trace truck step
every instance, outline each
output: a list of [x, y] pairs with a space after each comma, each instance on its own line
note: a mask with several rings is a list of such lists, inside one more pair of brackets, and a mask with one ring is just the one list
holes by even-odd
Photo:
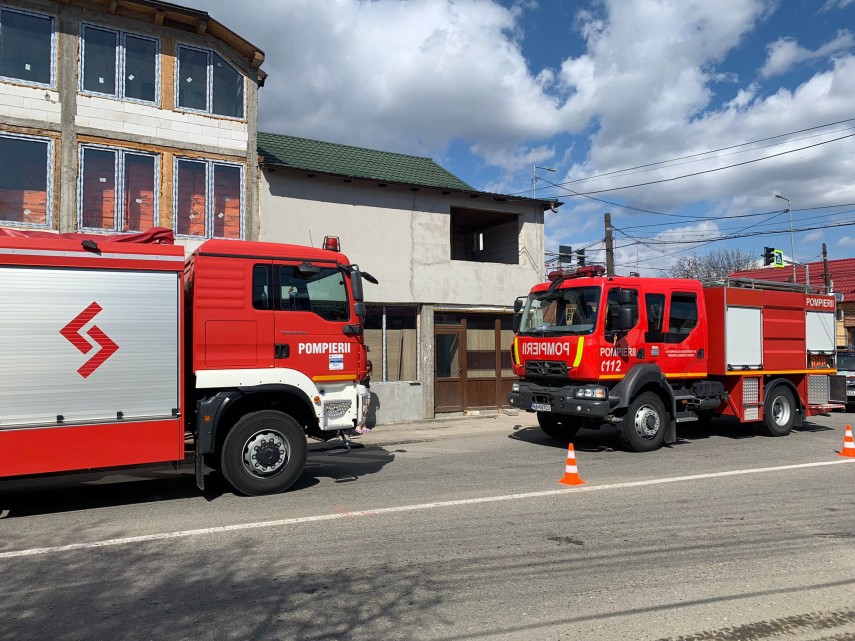
[[681, 423], [697, 421], [698, 417], [696, 413], [691, 411], [682, 411], [676, 413], [676, 423]]

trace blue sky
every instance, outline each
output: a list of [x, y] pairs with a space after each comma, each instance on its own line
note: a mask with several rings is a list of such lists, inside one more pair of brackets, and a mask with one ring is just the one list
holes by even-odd
[[797, 262], [817, 261], [824, 241], [831, 260], [855, 255], [855, 0], [596, 0], [573, 2], [522, 0], [254, 0], [252, 10], [232, 0], [187, 0], [190, 5], [204, 10], [267, 52], [264, 68], [270, 75], [259, 100], [261, 130], [431, 157], [479, 190], [530, 196], [534, 166], [549, 167], [556, 171], [537, 170], [537, 196], [557, 199], [565, 204], [546, 218], [547, 252], [561, 244], [588, 248], [588, 255], [602, 260], [603, 212], [612, 212], [619, 270], [657, 274], [682, 256], [735, 247], [761, 255], [765, 245], [791, 252], [790, 217]]

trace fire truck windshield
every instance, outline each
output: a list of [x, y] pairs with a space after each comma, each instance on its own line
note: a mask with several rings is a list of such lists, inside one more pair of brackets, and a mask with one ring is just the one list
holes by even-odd
[[522, 313], [520, 328], [520, 335], [547, 334], [582, 335], [592, 333], [596, 325], [600, 296], [600, 287], [561, 288], [548, 294], [544, 292], [533, 293], [529, 295]]

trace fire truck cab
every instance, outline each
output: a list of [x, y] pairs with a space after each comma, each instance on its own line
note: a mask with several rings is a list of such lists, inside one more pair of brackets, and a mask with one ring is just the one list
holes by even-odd
[[570, 272], [553, 272], [548, 282], [536, 285], [525, 300], [518, 300], [512, 364], [521, 381], [513, 385], [508, 402], [517, 408], [537, 413], [539, 424], [550, 437], [571, 438], [581, 427], [598, 427], [604, 422], [616, 425], [623, 445], [634, 451], [649, 451], [676, 440], [677, 423], [708, 420], [714, 415], [734, 415], [744, 422], [758, 422], [763, 433], [784, 436], [806, 416], [838, 408], [830, 399], [830, 375], [834, 373], [834, 297], [733, 282], [707, 287], [697, 280], [629, 277], [605, 277], [601, 266], [593, 265]]

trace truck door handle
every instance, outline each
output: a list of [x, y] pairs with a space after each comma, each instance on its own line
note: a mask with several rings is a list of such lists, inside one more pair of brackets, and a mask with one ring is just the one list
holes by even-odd
[[288, 358], [290, 355], [290, 346], [287, 344], [274, 344], [274, 358], [278, 359], [283, 358]]

